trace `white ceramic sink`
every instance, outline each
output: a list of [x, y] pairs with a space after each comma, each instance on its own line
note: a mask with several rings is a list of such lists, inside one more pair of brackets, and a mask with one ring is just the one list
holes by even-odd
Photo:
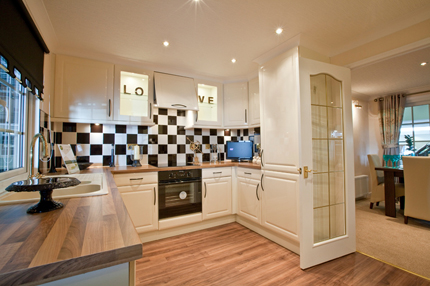
[[[52, 195], [53, 199], [80, 197], [102, 195], [104, 195], [108, 193], [107, 183], [104, 174], [75, 174], [71, 175], [51, 176], [47, 177], [74, 177], [81, 181], [79, 185], [66, 188], [54, 189]], [[0, 196], [0, 205], [17, 203], [21, 203], [38, 201], [40, 198], [39, 192], [6, 192]]]

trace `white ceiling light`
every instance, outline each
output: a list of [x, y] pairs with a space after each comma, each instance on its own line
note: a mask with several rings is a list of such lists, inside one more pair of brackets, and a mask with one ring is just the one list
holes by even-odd
[[423, 62], [419, 65], [424, 66], [428, 63], [427, 62]]
[[169, 47], [169, 42], [168, 41], [164, 41], [163, 44], [163, 45], [167, 47], [168, 45]]
[[231, 63], [235, 63], [236, 61], [236, 59], [234, 57], [231, 61], [233, 62]]
[[280, 35], [283, 31], [283, 29], [281, 28], [277, 28], [276, 30], [276, 34]]

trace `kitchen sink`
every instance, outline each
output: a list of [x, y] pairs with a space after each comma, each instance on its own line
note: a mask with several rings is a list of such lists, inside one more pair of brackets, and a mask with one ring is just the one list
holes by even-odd
[[[95, 196], [100, 195], [104, 195], [108, 193], [108, 189], [106, 179], [104, 174], [75, 174], [71, 175], [51, 176], [46, 177], [73, 177], [77, 179], [82, 182], [78, 185], [66, 188], [54, 189], [52, 196], [53, 199], [57, 199], [78, 197]], [[0, 205], [10, 204], [32, 202], [37, 201], [41, 198], [39, 192], [6, 192], [0, 195]]]

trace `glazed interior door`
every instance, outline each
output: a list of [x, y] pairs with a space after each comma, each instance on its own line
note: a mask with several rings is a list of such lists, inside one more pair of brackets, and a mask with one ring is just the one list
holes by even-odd
[[350, 87], [350, 73], [349, 69], [306, 59], [300, 58], [300, 103], [301, 163], [302, 171], [300, 183], [300, 267], [304, 269], [339, 257], [355, 251], [355, 221], [353, 167], [353, 154]]

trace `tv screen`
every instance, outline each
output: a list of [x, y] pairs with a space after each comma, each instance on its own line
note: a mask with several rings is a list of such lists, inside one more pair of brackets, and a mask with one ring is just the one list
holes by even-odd
[[231, 141], [227, 141], [226, 144], [226, 158], [232, 160], [252, 160], [253, 156], [253, 142], [251, 141], [241, 141], [235, 142]]

